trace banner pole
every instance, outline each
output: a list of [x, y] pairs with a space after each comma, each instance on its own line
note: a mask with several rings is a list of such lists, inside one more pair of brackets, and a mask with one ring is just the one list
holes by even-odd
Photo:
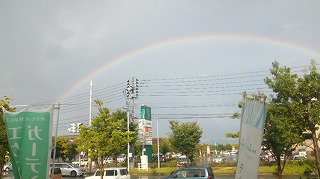
[[54, 172], [55, 162], [56, 152], [57, 138], [58, 124], [59, 120], [60, 104], [61, 103], [58, 103], [58, 107], [55, 107], [53, 108], [58, 110], [57, 117], [56, 125], [55, 134], [55, 138], [54, 149], [53, 160], [53, 164], [51, 170], [52, 170], [51, 173], [51, 179], [54, 179]]
[[242, 125], [243, 115], [245, 106], [245, 102], [247, 97], [246, 91], [243, 92], [243, 96], [242, 103], [243, 101], [241, 112], [240, 124], [239, 139], [238, 144], [239, 150], [238, 148], [237, 162], [239, 158], [240, 146], [241, 135]]

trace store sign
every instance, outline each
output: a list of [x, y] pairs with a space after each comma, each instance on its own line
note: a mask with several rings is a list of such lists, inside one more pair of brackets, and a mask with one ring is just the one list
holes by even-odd
[[147, 145], [152, 145], [152, 121], [151, 121], [144, 119], [140, 119], [139, 122], [138, 126], [139, 130], [138, 134], [139, 138], [139, 140], [142, 144]]

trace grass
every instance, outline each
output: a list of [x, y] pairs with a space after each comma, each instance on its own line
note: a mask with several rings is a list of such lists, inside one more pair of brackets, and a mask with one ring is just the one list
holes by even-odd
[[[298, 175], [296, 174], [302, 175], [308, 172], [312, 172], [310, 168], [312, 166], [306, 162], [292, 161], [294, 162], [289, 162], [287, 163], [283, 172], [284, 175]], [[159, 168], [159, 169], [155, 167], [156, 168], [149, 168], [149, 170], [140, 170], [136, 168], [129, 171], [130, 174], [135, 175], [168, 175], [173, 171], [177, 170], [179, 168], [175, 167], [167, 167]], [[235, 174], [236, 172], [236, 166], [234, 165], [228, 165], [222, 166], [224, 165], [220, 165], [218, 166], [212, 166], [213, 170], [215, 174]], [[274, 164], [268, 164], [270, 165], [263, 166], [259, 166], [259, 173], [262, 174], [276, 174], [277, 172], [277, 166]]]

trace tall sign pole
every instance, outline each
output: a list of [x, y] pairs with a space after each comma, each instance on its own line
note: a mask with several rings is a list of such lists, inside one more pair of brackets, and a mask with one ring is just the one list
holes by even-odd
[[92, 79], [90, 82], [90, 99], [89, 114], [89, 126], [91, 126], [92, 114], [92, 87], [93, 89]]
[[159, 140], [159, 129], [158, 125], [159, 121], [158, 117], [156, 117], [157, 125], [157, 145], [158, 159], [158, 168], [160, 168], [160, 152], [159, 154], [160, 150], [159, 145], [160, 147]]
[[[53, 171], [51, 171], [52, 175], [54, 173], [54, 168], [56, 156], [56, 151], [57, 141], [57, 137], [58, 127], [59, 119], [60, 107], [60, 103], [58, 103], [58, 106], [53, 106], [55, 107], [53, 108], [58, 110], [57, 114], [56, 127], [55, 132], [55, 136], [54, 140], [55, 138], [54, 147], [53, 161], [52, 164], [53, 162], [53, 167], [50, 169]], [[54, 175], [53, 175], [51, 177], [51, 179], [54, 179]]]
[[152, 129], [151, 112], [151, 108], [146, 106], [141, 106], [141, 118], [139, 122], [140, 126], [139, 127], [141, 132], [140, 133], [141, 136], [139, 137], [143, 139], [142, 142], [144, 147], [145, 153], [148, 157], [148, 162], [151, 163], [152, 161]]

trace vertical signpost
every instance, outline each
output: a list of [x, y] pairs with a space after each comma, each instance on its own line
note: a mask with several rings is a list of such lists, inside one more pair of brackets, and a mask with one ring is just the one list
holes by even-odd
[[44, 178], [48, 178], [49, 166], [49, 161], [51, 154], [51, 141], [52, 137], [51, 133], [52, 129], [52, 119], [54, 107], [44, 110], [33, 110], [25, 109], [19, 112], [9, 112], [4, 110], [4, 116], [6, 127], [8, 141], [9, 145], [10, 155], [13, 167], [13, 172], [14, 178], [20, 179], [25, 178], [33, 179]]
[[141, 106], [141, 118], [139, 121], [139, 133], [140, 143], [141, 141], [143, 145], [145, 150], [144, 149], [144, 154], [148, 156], [148, 162], [151, 163], [152, 161], [152, 129], [151, 112], [151, 108], [146, 106]]

